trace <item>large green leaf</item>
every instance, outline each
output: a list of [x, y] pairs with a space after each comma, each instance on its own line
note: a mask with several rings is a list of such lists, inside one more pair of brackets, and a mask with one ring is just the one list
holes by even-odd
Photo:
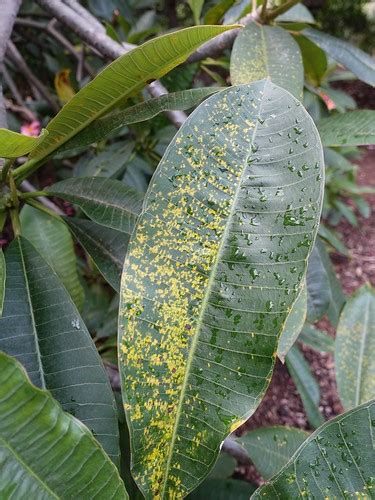
[[303, 78], [303, 66], [301, 53], [297, 43], [284, 29], [276, 27], [261, 26], [253, 22], [247, 25], [236, 38], [232, 52], [230, 66], [231, 81], [234, 85], [252, 82], [264, 78], [270, 78], [273, 82], [289, 91], [298, 99], [302, 100]]
[[47, 188], [48, 192], [67, 200], [79, 206], [85, 213], [89, 217], [94, 221], [107, 227], [131, 234], [137, 217], [141, 209], [143, 196], [137, 191], [132, 188], [125, 186], [122, 182], [102, 177], [82, 177], [78, 178], [70, 178], [59, 182]]
[[66, 221], [76, 238], [91, 257], [103, 276], [117, 292], [120, 288], [120, 279], [129, 237], [127, 234], [110, 228], [105, 227], [89, 220], [74, 218], [65, 218]]
[[36, 249], [54, 270], [71, 296], [78, 309], [82, 309], [84, 298], [84, 291], [79, 279], [77, 271], [77, 265], [73, 242], [71, 235], [64, 223], [30, 206], [25, 205], [22, 210], [20, 216], [22, 231], [22, 235], [31, 242]]
[[189, 109], [197, 105], [205, 98], [223, 89], [212, 87], [204, 87], [202, 88], [190, 89], [163, 95], [129, 107], [123, 110], [114, 112], [104, 117], [97, 120], [79, 133], [60, 148], [59, 152], [85, 146], [98, 141], [119, 130], [126, 125], [132, 124], [148, 120], [154, 117], [163, 111], [174, 110], [184, 110]]
[[309, 498], [326, 499], [373, 498], [375, 453], [374, 438], [375, 412], [375, 401], [371, 401], [325, 423], [305, 441], [282, 471], [267, 484], [257, 490], [251, 499], [276, 499]]
[[302, 34], [308, 38], [326, 52], [330, 56], [355, 74], [358, 78], [371, 85], [375, 85], [375, 62], [372, 57], [356, 47], [345, 41], [339, 39], [332, 36], [311, 28], [307, 28], [302, 31]]
[[319, 410], [320, 392], [319, 386], [312, 373], [311, 372], [310, 368], [303, 355], [297, 346], [293, 346], [289, 351], [286, 357], [286, 364], [289, 372], [296, 386], [301, 398], [309, 423], [314, 427], [319, 427], [324, 421], [324, 420]]
[[[290, 94], [266, 79], [252, 84], [231, 88], [210, 97], [193, 112], [170, 144], [150, 184], [143, 210], [131, 240], [125, 261], [121, 293], [119, 347], [124, 399], [132, 439], [133, 475], [147, 497], [187, 494], [208, 472], [215, 460], [224, 437], [252, 414], [259, 403], [269, 382], [276, 354], [278, 336], [303, 283], [308, 255], [315, 236], [319, 219], [322, 194], [324, 165], [319, 137], [311, 119], [300, 103]], [[291, 146], [290, 137], [299, 139]]]
[[[151, 81], [160, 78], [176, 66], [180, 64], [201, 44], [218, 35], [237, 26], [210, 26], [209, 25], [188, 28], [166, 34], [151, 40], [125, 54], [106, 67], [99, 75], [77, 93], [47, 125], [48, 134], [32, 152], [33, 163], [35, 163], [49, 155], [95, 120], [126, 100], [131, 95]], [[18, 179], [23, 177], [24, 171], [21, 167], [17, 174]]]
[[306, 284], [302, 288], [299, 296], [294, 304], [292, 309], [288, 316], [281, 334], [280, 337], [277, 352], [279, 359], [284, 363], [285, 357], [295, 342], [299, 335], [305, 322], [307, 310], [307, 299]]
[[73, 414], [90, 428], [110, 456], [117, 462], [119, 452], [117, 418], [111, 388], [99, 355], [91, 338], [71, 298], [52, 269], [29, 242], [23, 238], [19, 237], [14, 240], [5, 253], [7, 272], [6, 290], [3, 316], [0, 320], [0, 349], [17, 358], [25, 367], [33, 383], [39, 387], [46, 388], [61, 404], [63, 409]]
[[6, 265], [4, 255], [2, 249], [0, 249], [0, 316], [2, 315], [4, 302], [5, 293], [6, 279]]
[[307, 320], [312, 323], [317, 321], [322, 318], [329, 308], [333, 299], [330, 288], [330, 284], [328, 274], [323, 262], [322, 259], [321, 253], [318, 248], [318, 244], [316, 242], [309, 258], [306, 278], [307, 296]]
[[4, 499], [17, 498], [43, 499], [72, 498], [90, 499], [101, 498], [124, 500], [129, 498], [116, 468], [85, 426], [78, 420], [63, 411], [60, 406], [47, 391], [40, 390], [31, 384], [21, 366], [15, 359], [0, 353], [0, 497]]
[[280, 471], [303, 442], [308, 437], [308, 433], [300, 429], [288, 427], [274, 426], [255, 429], [242, 436], [238, 439], [261, 475], [264, 479], [268, 479]]
[[341, 314], [338, 326], [335, 347], [335, 364], [337, 385], [340, 398], [345, 409], [352, 408], [375, 397], [375, 290], [367, 283], [361, 287], [346, 303]]
[[341, 146], [370, 145], [375, 144], [375, 110], [358, 110], [342, 114], [338, 114], [322, 119], [318, 122], [318, 129], [322, 139], [323, 145], [328, 146]]
[[49, 133], [44, 129], [39, 137], [33, 137], [21, 134], [4, 128], [0, 128], [0, 158], [14, 158], [25, 155], [37, 147], [38, 145]]

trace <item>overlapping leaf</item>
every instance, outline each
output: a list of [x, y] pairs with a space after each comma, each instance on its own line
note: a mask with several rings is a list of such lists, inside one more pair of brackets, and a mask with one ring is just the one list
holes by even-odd
[[222, 89], [213, 87], [205, 87], [186, 90], [167, 94], [157, 98], [150, 99], [144, 102], [129, 107], [121, 111], [117, 111], [97, 120], [70, 140], [59, 149], [59, 152], [85, 146], [98, 141], [117, 131], [126, 125], [141, 122], [152, 118], [164, 111], [173, 110], [184, 110], [192, 108], [201, 102], [204, 98], [217, 92]]
[[325, 423], [305, 441], [282, 471], [267, 484], [257, 490], [251, 499], [300, 498], [373, 498], [375, 451], [374, 434], [375, 418], [375, 401], [373, 400]]
[[[95, 120], [106, 113], [147, 84], [148, 82], [161, 77], [176, 66], [180, 64], [198, 47], [203, 43], [223, 32], [239, 26], [210, 26], [206, 25], [184, 29], [161, 36], [151, 40], [125, 54], [106, 67], [99, 75], [77, 93], [47, 125], [48, 134], [32, 152], [33, 163], [36, 163], [50, 154]], [[17, 173], [17, 177], [21, 179], [24, 174], [24, 169], [20, 169]]]
[[270, 380], [276, 353], [278, 335], [303, 283], [307, 259], [318, 225], [322, 194], [324, 162], [319, 138], [313, 122], [299, 102], [284, 90], [266, 80], [225, 90], [209, 98], [192, 113], [169, 146], [150, 185], [142, 213], [132, 237], [125, 261], [121, 292], [119, 350], [125, 403], [132, 441], [133, 475], [147, 497], [168, 497], [186, 494], [206, 475], [214, 462], [223, 438], [254, 412]]
[[253, 430], [238, 439], [241, 444], [264, 479], [270, 479], [274, 474], [278, 473], [308, 436], [308, 433], [300, 429], [288, 427], [275, 426], [273, 427], [266, 427]]
[[369, 284], [361, 287], [346, 303], [341, 314], [337, 330], [335, 349], [335, 364], [337, 385], [340, 398], [345, 409], [352, 408], [375, 397], [375, 291]]
[[303, 65], [301, 53], [299, 47], [292, 37], [284, 29], [276, 27], [262, 26], [255, 23], [250, 23], [240, 32], [235, 41], [231, 55], [230, 72], [233, 85], [247, 83], [269, 77], [273, 82], [289, 91], [298, 99], [302, 99], [303, 79]]
[[298, 340], [315, 350], [322, 352], [333, 353], [335, 344], [334, 339], [325, 332], [318, 329], [312, 325], [306, 324], [303, 328], [298, 338]]
[[375, 85], [375, 62], [373, 58], [358, 48], [345, 41], [311, 28], [306, 28], [301, 33], [325, 51], [328, 55], [354, 73], [357, 77], [370, 85]]
[[16, 158], [27, 154], [38, 146], [38, 145], [49, 133], [44, 129], [39, 137], [33, 137], [21, 134], [4, 128], [0, 128], [0, 158]]
[[332, 116], [323, 119], [318, 122], [318, 129], [322, 139], [323, 145], [328, 146], [343, 146], [370, 145], [375, 143], [375, 110], [359, 110]]
[[295, 342], [299, 335], [305, 322], [307, 310], [307, 298], [306, 285], [304, 285], [299, 296], [294, 304], [292, 309], [287, 318], [282, 332], [280, 336], [277, 352], [279, 359], [284, 363], [285, 357]]
[[6, 265], [4, 255], [2, 249], [0, 249], [0, 317], [2, 314], [4, 301], [5, 293], [6, 273]]
[[22, 229], [22, 233], [33, 245], [54, 270], [69, 293], [78, 309], [82, 309], [84, 298], [84, 292], [77, 273], [77, 265], [73, 242], [70, 232], [63, 223], [52, 217], [30, 206], [25, 205], [21, 212], [20, 218]]
[[52, 269], [43, 259], [26, 239], [19, 237], [14, 240], [5, 253], [7, 272], [7, 283], [3, 314], [0, 320], [0, 349], [17, 358], [25, 367], [32, 382], [39, 387], [48, 389], [61, 404], [63, 409], [71, 413], [88, 426], [111, 457], [117, 462], [119, 452], [117, 418], [111, 388], [99, 355], [91, 338], [81, 318], [68, 293]]
[[89, 217], [94, 221], [107, 227], [131, 234], [138, 215], [141, 209], [143, 197], [138, 191], [126, 186], [120, 181], [99, 177], [81, 177], [79, 178], [70, 178], [48, 187], [47, 191], [52, 194], [68, 200], [81, 208], [85, 213]]
[[317, 243], [313, 249], [309, 258], [306, 280], [307, 296], [307, 318], [309, 322], [313, 323], [321, 319], [331, 306], [331, 302], [333, 299], [328, 274], [322, 260], [321, 253], [318, 248]]
[[45, 499], [68, 498], [104, 498], [116, 500], [126, 500], [128, 496], [116, 468], [85, 426], [72, 416], [63, 412], [60, 406], [47, 391], [42, 391], [31, 384], [21, 366], [15, 359], [0, 352], [0, 498], [24, 498]]

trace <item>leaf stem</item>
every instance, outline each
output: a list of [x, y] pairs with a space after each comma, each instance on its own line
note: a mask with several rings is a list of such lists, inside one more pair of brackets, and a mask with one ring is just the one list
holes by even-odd
[[15, 160], [13, 159], [10, 159], [6, 160], [2, 169], [2, 178], [3, 182], [6, 182], [7, 176], [9, 171]]
[[267, 2], [267, 0], [263, 0], [263, 2], [261, 10], [260, 17], [262, 20], [266, 18]]
[[301, 1], [302, 0], [289, 0], [279, 6], [273, 9], [267, 13], [265, 13], [264, 18], [262, 15], [263, 20], [269, 21], [274, 19], [285, 12], [286, 12], [295, 5]]
[[49, 192], [45, 191], [34, 191], [32, 192], [20, 193], [19, 196], [20, 199], [25, 200], [31, 198], [39, 197], [44, 196], [51, 196], [51, 194]]
[[37, 201], [33, 199], [28, 198], [26, 201], [27, 204], [45, 213], [59, 221], [65, 224], [65, 222], [63, 218], [55, 212], [52, 210], [44, 206], [44, 205]]
[[18, 185], [27, 177], [41, 166], [41, 160], [34, 159], [30, 159], [30, 160], [26, 162], [22, 165], [14, 170], [13, 174], [17, 185]]
[[13, 208], [9, 210], [10, 214], [11, 222], [15, 238], [21, 234], [21, 226], [19, 217], [19, 213], [18, 208]]

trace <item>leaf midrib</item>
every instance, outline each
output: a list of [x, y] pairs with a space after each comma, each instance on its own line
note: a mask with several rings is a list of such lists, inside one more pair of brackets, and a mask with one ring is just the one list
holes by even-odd
[[[161, 492], [161, 498], [164, 498], [166, 488], [169, 477], [169, 471], [172, 457], [174, 453], [174, 446], [178, 433], [178, 429], [182, 412], [182, 406], [184, 401], [187, 384], [190, 374], [190, 369], [197, 346], [199, 334], [201, 330], [202, 323], [208, 301], [211, 294], [211, 289], [225, 244], [229, 226], [229, 222], [225, 226], [221, 239], [215, 261], [213, 265], [202, 302], [201, 309], [197, 322], [196, 333], [193, 337], [191, 347], [187, 361], [184, 380], [181, 388], [179, 401], [177, 409], [175, 422], [169, 448], [167, 459], [163, 486]], [[240, 189], [246, 170], [247, 160], [251, 153], [251, 145], [254, 141], [257, 131], [259, 122], [256, 118], [256, 122], [249, 148], [249, 153], [244, 162], [244, 167], [238, 182], [236, 190], [227, 219], [229, 221], [233, 218], [237, 200], [240, 193]], [[263, 103], [265, 98], [268, 81], [267, 79], [264, 84], [262, 99], [259, 106], [257, 117], [260, 117]]]

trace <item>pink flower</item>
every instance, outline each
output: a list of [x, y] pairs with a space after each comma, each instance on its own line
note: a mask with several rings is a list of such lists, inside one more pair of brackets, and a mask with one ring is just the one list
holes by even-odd
[[29, 136], [36, 137], [40, 134], [41, 126], [40, 122], [36, 120], [34, 120], [30, 123], [25, 123], [21, 126], [20, 130], [23, 135]]

